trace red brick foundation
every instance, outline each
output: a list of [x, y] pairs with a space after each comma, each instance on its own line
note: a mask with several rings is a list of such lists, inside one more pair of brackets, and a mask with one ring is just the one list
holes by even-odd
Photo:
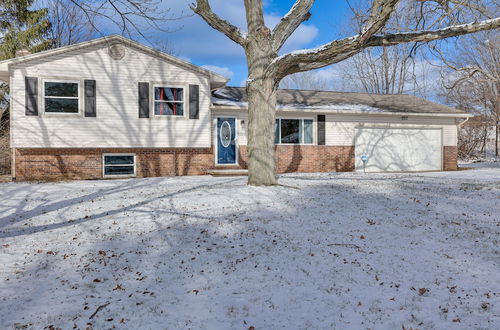
[[[188, 175], [205, 175], [209, 169], [214, 168], [214, 159], [213, 148], [135, 148], [103, 149], [24, 148], [15, 150], [15, 176], [17, 181], [36, 180], [95, 179], [102, 179], [102, 153], [136, 153], [136, 173], [138, 177], [175, 176]], [[354, 146], [316, 146], [294, 145], [276, 145], [277, 173], [302, 172], [339, 172], [354, 171]], [[457, 147], [445, 146], [443, 150], [443, 170], [448, 171], [457, 170]], [[239, 168], [247, 168], [247, 146], [239, 146]]]
[[[17, 181], [41, 180], [102, 179], [102, 153], [136, 153], [136, 177], [144, 177], [194, 175], [201, 175], [206, 174], [208, 170], [214, 168], [214, 156], [212, 148], [105, 148], [94, 149], [82, 148], [77, 149], [63, 148], [23, 148], [15, 150], [15, 176]], [[276, 147], [277, 165], [277, 173], [298, 172], [321, 172], [354, 171], [354, 146], [317, 146], [281, 145]], [[247, 147], [242, 145], [239, 149], [239, 168], [247, 168]], [[231, 166], [227, 168], [235, 168]]]
[[[277, 173], [304, 172], [343, 172], [354, 171], [355, 166], [354, 161], [354, 146], [325, 146], [285, 145], [276, 145], [277, 169]], [[239, 151], [239, 162], [241, 167], [247, 168], [247, 150], [246, 146], [240, 146]]]
[[127, 148], [113, 149], [62, 149], [58, 148], [36, 149], [15, 149], [15, 176], [17, 181], [36, 180], [92, 179], [102, 179], [102, 153], [136, 153], [136, 171], [137, 177], [144, 177], [190, 175], [201, 175], [206, 174], [208, 169], [213, 168], [214, 160], [212, 148], [138, 148], [131, 149]]
[[457, 157], [458, 151], [456, 146], [444, 146], [443, 151], [443, 170], [446, 171], [453, 171], [457, 170]]

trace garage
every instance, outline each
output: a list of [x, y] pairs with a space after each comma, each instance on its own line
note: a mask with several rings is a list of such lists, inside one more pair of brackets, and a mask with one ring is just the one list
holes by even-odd
[[357, 128], [355, 131], [355, 166], [357, 171], [363, 171], [363, 159], [365, 159], [366, 165], [366, 172], [386, 172], [409, 171], [438, 171], [442, 170], [442, 133], [441, 129], [387, 128]]

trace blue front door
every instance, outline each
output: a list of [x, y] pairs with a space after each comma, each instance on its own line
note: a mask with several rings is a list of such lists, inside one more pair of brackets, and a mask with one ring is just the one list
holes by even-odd
[[236, 136], [235, 123], [235, 118], [217, 118], [217, 164], [236, 164], [236, 145], [235, 140]]

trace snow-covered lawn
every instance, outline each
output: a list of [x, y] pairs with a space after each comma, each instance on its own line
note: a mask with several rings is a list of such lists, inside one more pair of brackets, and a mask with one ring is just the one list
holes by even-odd
[[247, 187], [243, 178], [186, 177], [31, 184], [0, 183], [0, 328], [53, 328], [190, 329], [315, 329], [451, 329], [499, 329], [500, 318], [500, 168], [479, 168], [474, 170], [445, 173], [404, 174], [291, 174], [280, 177], [281, 187]]

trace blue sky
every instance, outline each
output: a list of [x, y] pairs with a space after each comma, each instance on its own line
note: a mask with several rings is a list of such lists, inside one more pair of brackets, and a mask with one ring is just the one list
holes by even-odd
[[[195, 14], [174, 22], [166, 22], [161, 24], [174, 31], [168, 33], [151, 30], [147, 32], [148, 38], [147, 43], [151, 45], [167, 40], [169, 44], [179, 56], [189, 60], [193, 63], [221, 73], [231, 78], [230, 85], [237, 86], [243, 85], [247, 76], [246, 64], [243, 49], [219, 32], [214, 30]], [[351, 14], [346, 0], [317, 0], [311, 12], [312, 18], [300, 27], [285, 46], [284, 51], [314, 47], [342, 36], [339, 32], [343, 30], [342, 26], [347, 22]], [[212, 9], [221, 17], [244, 29], [246, 24], [243, 0], [211, 0]], [[267, 26], [273, 27], [290, 8], [293, 4], [294, 0], [264, 0]], [[188, 5], [194, 0], [164, 0], [164, 8], [171, 7], [171, 16], [192, 15]]]

